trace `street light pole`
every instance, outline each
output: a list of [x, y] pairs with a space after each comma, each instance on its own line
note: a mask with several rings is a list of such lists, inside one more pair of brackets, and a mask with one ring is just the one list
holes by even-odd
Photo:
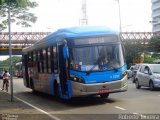
[[8, 25], [9, 39], [9, 51], [10, 65], [10, 75], [11, 73], [10, 81], [10, 85], [11, 99], [11, 103], [13, 100], [13, 84], [12, 71], [12, 48], [11, 43], [12, 45], [11, 40], [11, 25], [10, 12], [10, 6], [6, 7], [8, 8]]
[[120, 2], [121, 1], [117, 0], [118, 5], [119, 17], [119, 31], [122, 32], [121, 17], [121, 11], [120, 6]]

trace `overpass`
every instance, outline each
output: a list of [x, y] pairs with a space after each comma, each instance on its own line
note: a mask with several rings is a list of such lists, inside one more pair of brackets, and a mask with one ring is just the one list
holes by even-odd
[[[11, 35], [12, 47], [12, 51], [13, 55], [19, 55], [21, 54], [21, 50], [25, 47], [32, 45], [37, 41], [40, 40], [49, 34], [51, 32], [12, 32]], [[160, 32], [154, 32], [156, 33], [150, 32], [122, 32], [120, 35], [121, 38], [123, 42], [129, 41], [135, 43], [133, 42], [141, 41], [142, 45], [143, 44], [149, 43], [148, 42], [152, 36], [160, 36]], [[0, 55], [8, 55], [9, 53], [9, 41], [8, 32], [0, 32]]]
[[[33, 45], [36, 41], [40, 40], [49, 34], [51, 32], [12, 32], [11, 35], [12, 50], [12, 54], [15, 55], [21, 55], [21, 53], [22, 49], [28, 46], [29, 46]], [[0, 55], [9, 55], [9, 37], [8, 32], [0, 32]]]

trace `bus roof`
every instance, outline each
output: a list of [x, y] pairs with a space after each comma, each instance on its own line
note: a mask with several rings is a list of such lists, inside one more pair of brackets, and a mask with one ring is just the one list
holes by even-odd
[[64, 40], [66, 38], [72, 38], [89, 36], [106, 35], [118, 34], [119, 33], [107, 27], [103, 26], [80, 26], [78, 27], [73, 27], [60, 29], [55, 32], [52, 33], [41, 40], [37, 41], [33, 46], [29, 47], [23, 49], [23, 52], [25, 52], [29, 51], [33, 49], [36, 49], [51, 45], [55, 43], [56, 42]]
[[107, 27], [103, 26], [81, 26], [77, 27], [65, 28], [57, 30], [58, 31], [52, 34], [51, 33], [51, 37], [53, 35], [62, 35], [66, 38], [79, 37], [88, 36], [106, 34], [114, 34], [118, 33], [114, 31]]

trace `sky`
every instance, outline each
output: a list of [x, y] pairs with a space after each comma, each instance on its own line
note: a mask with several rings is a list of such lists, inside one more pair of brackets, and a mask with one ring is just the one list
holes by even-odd
[[[117, 0], [86, 0], [87, 6], [87, 11], [88, 25], [94, 25], [107, 26], [112, 28], [116, 30], [119, 30], [120, 22], [119, 22], [121, 19], [121, 28], [123, 32], [148, 32], [152, 30], [151, 23], [148, 22], [152, 20], [151, 17], [151, 0], [119, 0], [120, 4], [120, 16], [119, 18], [119, 13], [118, 4]], [[81, 9], [82, 5], [82, 0], [30, 0], [32, 1], [36, 1], [39, 5], [38, 7], [30, 10], [30, 12], [34, 13], [38, 18], [36, 23], [30, 28], [22, 28], [18, 26], [12, 24], [11, 27], [11, 31], [14, 32], [53, 32], [60, 28], [76, 26], [80, 26], [80, 18], [82, 17], [82, 13]], [[4, 60], [5, 59], [9, 57], [7, 56], [0, 56], [0, 60]]]
[[[13, 27], [12, 31], [54, 31], [60, 28], [67, 27], [77, 26], [79, 25], [79, 21], [82, 16], [81, 8], [82, 4], [82, 0], [33, 0], [36, 1], [39, 5], [38, 7], [31, 10], [30, 11], [34, 13], [38, 18], [37, 22], [31, 27], [33, 28], [25, 28], [23, 29], [19, 27], [15, 26]], [[133, 31], [146, 32], [151, 31], [151, 23], [148, 22], [151, 21], [151, 0], [119, 0], [120, 4], [120, 14], [122, 31]], [[86, 0], [87, 2], [87, 10], [88, 24], [91, 25], [102, 25], [114, 28], [114, 29], [119, 30], [119, 21], [120, 21], [119, 17], [118, 4], [117, 0]]]

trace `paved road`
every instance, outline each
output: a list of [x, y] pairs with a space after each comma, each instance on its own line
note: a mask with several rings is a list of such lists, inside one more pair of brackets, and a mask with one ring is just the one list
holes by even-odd
[[[54, 97], [43, 94], [37, 93], [33, 93], [31, 90], [24, 87], [22, 79], [15, 79], [14, 77], [14, 95], [24, 101], [36, 107], [37, 108], [46, 112], [53, 115], [62, 120], [73, 120], [71, 119], [81, 120], [96, 119], [94, 120], [101, 119], [106, 119], [106, 117], [113, 120], [118, 119], [122, 119], [121, 113], [122, 114], [142, 115], [149, 114], [160, 114], [160, 109], [159, 105], [160, 101], [159, 102], [160, 96], [160, 90], [157, 90], [151, 91], [147, 88], [142, 88], [138, 90], [136, 89], [134, 84], [129, 81], [129, 87], [127, 92], [118, 93], [110, 94], [109, 98], [107, 99], [102, 99], [99, 97], [75, 98], [69, 101], [56, 100]], [[160, 115], [159, 118], [160, 120]]]

